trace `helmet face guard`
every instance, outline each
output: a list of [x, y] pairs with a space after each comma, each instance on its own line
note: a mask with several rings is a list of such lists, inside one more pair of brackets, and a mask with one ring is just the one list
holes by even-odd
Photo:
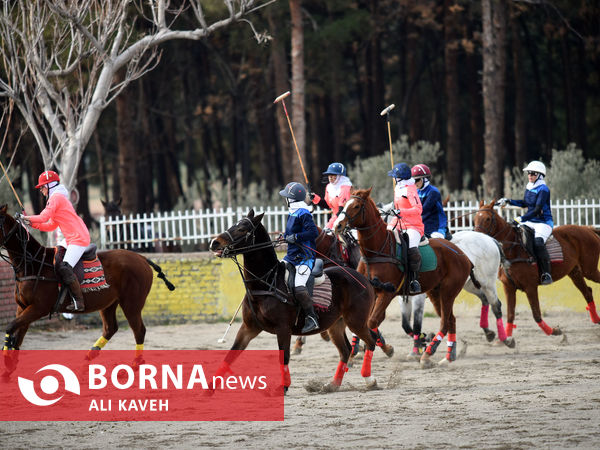
[[48, 170], [39, 175], [38, 180], [38, 184], [34, 188], [39, 189], [44, 186], [52, 182], [56, 182], [59, 183], [60, 181], [59, 175], [55, 172], [50, 170]]
[[279, 192], [280, 195], [285, 198], [290, 200], [292, 202], [302, 201], [306, 201], [307, 194], [307, 190], [301, 183], [295, 182], [291, 182], [286, 185], [284, 189]]

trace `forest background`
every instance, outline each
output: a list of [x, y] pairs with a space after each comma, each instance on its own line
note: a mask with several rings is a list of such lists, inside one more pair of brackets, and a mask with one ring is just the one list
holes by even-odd
[[[379, 112], [391, 103], [396, 104], [389, 116], [395, 162], [429, 163], [436, 183], [455, 199], [504, 195], [521, 196], [525, 180], [519, 172], [530, 159], [542, 160], [548, 166], [553, 198], [597, 197], [600, 150], [600, 6], [597, 1], [461, 0], [301, 0], [253, 2], [210, 0], [172, 2], [170, 30], [194, 29], [198, 16], [196, 5], [201, 5], [207, 18], [227, 17], [237, 5], [262, 5], [198, 39], [172, 39], [160, 44], [145, 68], [106, 104], [70, 178], [80, 194], [78, 210], [90, 224], [90, 187], [98, 188], [102, 199], [121, 199], [124, 214], [186, 208], [280, 204], [276, 192], [290, 180], [305, 181], [282, 106], [272, 102], [280, 93], [293, 90], [286, 101], [311, 189], [322, 193], [321, 174], [333, 160], [346, 164], [356, 187], [382, 186], [379, 196], [391, 200], [391, 184], [385, 175], [390, 167], [388, 125]], [[60, 158], [44, 158], [39, 145], [58, 146], [56, 138], [33, 135], [32, 124], [44, 126], [41, 115], [29, 124], [12, 104], [5, 82], [10, 79], [5, 57], [10, 51], [3, 40], [2, 96], [2, 158], [17, 192], [26, 193], [36, 213], [43, 208], [43, 199], [32, 188], [43, 169], [61, 170]], [[122, 1], [133, 41], [153, 28], [151, 13]], [[64, 91], [93, 75], [80, 69], [61, 82]], [[0, 200], [15, 202], [3, 180]], [[4, 21], [19, 14], [4, 3]], [[39, 0], [32, 4], [59, 6], [72, 3]], [[121, 81], [131, 75], [125, 69], [115, 77]], [[72, 21], [72, 16], [62, 14], [61, 20]]]

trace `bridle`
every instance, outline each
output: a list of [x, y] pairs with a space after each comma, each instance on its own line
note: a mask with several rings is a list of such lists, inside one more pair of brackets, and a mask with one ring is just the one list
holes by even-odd
[[359, 210], [354, 215], [350, 217], [347, 213], [345, 209], [338, 215], [338, 219], [343, 214], [347, 219], [347, 224], [352, 228], [358, 231], [364, 231], [376, 228], [373, 233], [365, 237], [364, 240], [367, 240], [371, 238], [379, 231], [380, 224], [377, 220], [374, 224], [364, 227], [358, 227], [353, 225], [353, 221], [357, 219], [360, 214], [364, 224], [365, 219], [366, 209], [367, 200], [357, 195], [353, 195], [349, 198], [353, 199], [360, 200], [361, 204]]
[[[273, 244], [268, 242], [268, 245], [260, 244], [256, 247], [255, 242], [255, 232], [258, 226], [253, 223], [251, 219], [244, 217], [234, 225], [222, 233], [228, 238], [229, 243], [223, 247], [222, 254], [223, 257], [231, 257], [249, 252], [260, 248], [264, 248]], [[244, 234], [236, 238], [233, 237], [230, 231], [234, 228], [240, 227], [244, 222], [248, 222], [250, 225], [250, 229]], [[243, 242], [247, 245], [244, 247], [238, 247], [236, 246]]]

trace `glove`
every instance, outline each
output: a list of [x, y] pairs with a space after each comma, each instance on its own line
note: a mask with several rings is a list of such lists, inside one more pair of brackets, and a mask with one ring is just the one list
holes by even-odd
[[385, 213], [390, 213], [394, 206], [393, 202], [389, 202], [391, 203], [383, 204], [380, 209]]
[[293, 244], [296, 243], [297, 238], [296, 235], [297, 234], [292, 234], [285, 237], [285, 241], [289, 244]]
[[497, 206], [503, 207], [509, 203], [509, 199], [505, 198], [500, 198], [496, 203]]
[[514, 225], [512, 226], [517, 226], [522, 222], [522, 218], [519, 216], [518, 216], [514, 218], [512, 224]]
[[446, 236], [437, 231], [435, 231], [431, 233], [431, 238], [437, 238], [444, 239], [445, 237]]

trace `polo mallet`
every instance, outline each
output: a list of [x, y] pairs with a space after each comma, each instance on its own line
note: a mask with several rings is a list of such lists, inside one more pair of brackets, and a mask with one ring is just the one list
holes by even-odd
[[243, 299], [242, 299], [235, 312], [222, 338], [218, 339], [217, 343], [224, 343], [226, 335], [231, 327], [232, 323], [233, 323], [241, 307], [243, 302]]
[[387, 122], [387, 126], [389, 142], [390, 157], [391, 165], [392, 170], [394, 166], [393, 157], [392, 144], [391, 133], [390, 120], [389, 115], [390, 111], [394, 109], [395, 108], [395, 104], [391, 104], [388, 106], [380, 112], [381, 117], [382, 116], [386, 115]]
[[296, 141], [289, 116], [287, 110], [284, 99], [289, 96], [291, 92], [287, 91], [276, 98], [273, 103], [281, 102], [287, 119], [291, 134], [300, 163], [301, 169], [302, 170], [307, 187], [309, 184], [308, 180], [303, 164], [302, 160]]

